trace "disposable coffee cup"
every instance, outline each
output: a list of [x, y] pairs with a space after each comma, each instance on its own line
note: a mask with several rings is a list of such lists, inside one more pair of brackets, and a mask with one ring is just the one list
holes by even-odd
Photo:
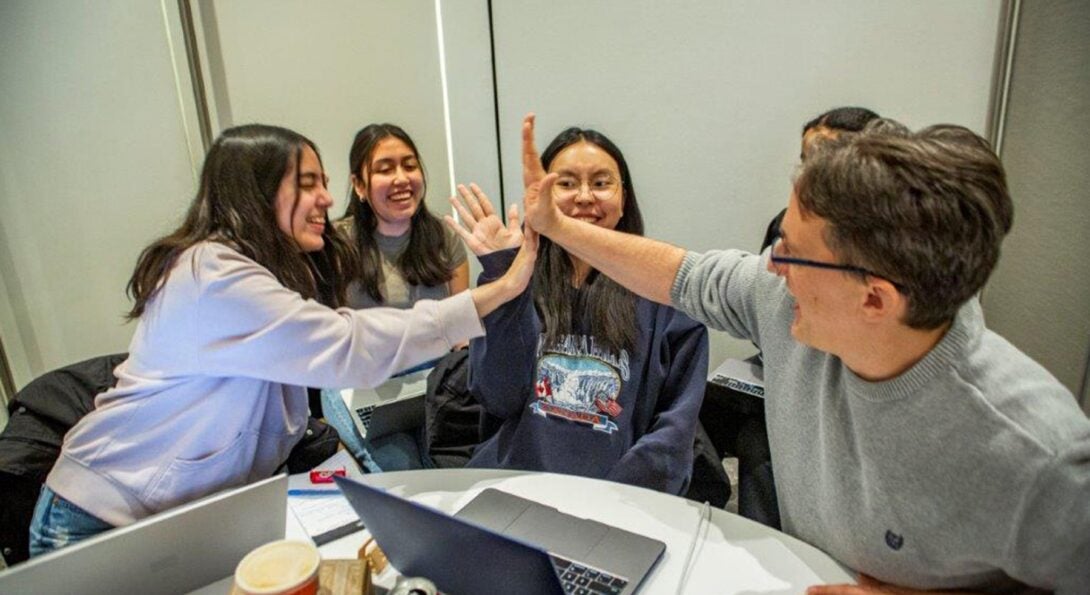
[[237, 589], [248, 595], [316, 595], [319, 584], [319, 568], [321, 560], [318, 549], [309, 541], [289, 540], [280, 540], [263, 545], [253, 550], [242, 559], [236, 568], [234, 578]]

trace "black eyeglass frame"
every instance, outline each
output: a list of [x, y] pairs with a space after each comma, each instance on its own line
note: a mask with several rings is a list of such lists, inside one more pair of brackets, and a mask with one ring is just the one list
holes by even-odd
[[578, 187], [573, 190], [561, 190], [558, 185], [554, 183], [552, 192], [554, 197], [558, 200], [568, 200], [576, 198], [582, 194], [584, 186], [587, 188], [587, 192], [597, 201], [609, 201], [615, 198], [623, 189], [623, 179], [609, 174], [609, 180], [616, 183], [611, 194], [607, 197], [603, 198], [599, 196], [591, 186], [593, 180], [586, 183], [579, 181]]
[[777, 265], [794, 265], [853, 273], [883, 279], [890, 283], [901, 293], [905, 293], [903, 285], [885, 276], [864, 268], [851, 265], [823, 262], [800, 258], [777, 255], [775, 251], [777, 246], [782, 240], [782, 236], [777, 234], [770, 245], [770, 260]]

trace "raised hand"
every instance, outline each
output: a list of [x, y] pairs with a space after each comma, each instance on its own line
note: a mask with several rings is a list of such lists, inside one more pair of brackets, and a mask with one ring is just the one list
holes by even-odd
[[534, 135], [535, 115], [532, 113], [525, 115], [522, 127], [522, 157], [524, 188], [528, 187], [544, 178], [546, 173], [541, 163], [540, 156], [536, 148]]
[[[488, 245], [494, 244], [509, 247], [513, 237], [513, 233], [517, 232], [521, 247], [510, 267], [500, 278], [493, 282], [484, 284], [470, 290], [471, 295], [479, 315], [482, 319], [504, 303], [522, 294], [528, 287], [534, 271], [539, 243], [539, 235], [528, 227], [523, 234], [519, 229], [517, 206], [513, 206], [508, 215], [511, 221], [510, 228], [505, 230], [494, 214], [486, 215], [480, 220], [475, 219], [474, 230], [482, 229], [481, 221], [488, 222], [490, 218], [496, 221], [496, 225], [487, 224], [497, 232], [491, 238], [503, 236], [508, 237], [507, 241], [486, 243], [476, 238], [476, 231], [471, 232], [455, 224], [449, 215], [446, 220], [478, 255], [483, 254], [476, 249], [486, 250]], [[460, 186], [459, 192], [467, 192]], [[466, 213], [472, 215], [470, 210], [466, 208]]]
[[535, 114], [528, 114], [524, 119], [522, 130], [522, 146], [523, 176], [525, 189], [524, 204], [526, 223], [536, 231], [546, 235], [563, 216], [552, 197], [552, 185], [559, 176], [555, 174], [546, 174], [535, 145], [534, 132]]
[[460, 216], [461, 223], [457, 222], [450, 215], [443, 217], [448, 226], [459, 235], [472, 252], [478, 256], [501, 250], [516, 248], [523, 244], [523, 238], [517, 205], [512, 205], [508, 212], [508, 223], [506, 227], [494, 210], [486, 194], [475, 184], [471, 184], [468, 188], [464, 185], [458, 185], [458, 191], [461, 197], [450, 197], [451, 203]]

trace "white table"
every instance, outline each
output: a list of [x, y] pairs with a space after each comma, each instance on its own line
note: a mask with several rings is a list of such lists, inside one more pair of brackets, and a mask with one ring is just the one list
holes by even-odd
[[[676, 594], [694, 531], [697, 527], [701, 508], [696, 502], [645, 489], [605, 481], [547, 473], [526, 473], [496, 470], [460, 469], [394, 472], [366, 475], [361, 480], [449, 513], [457, 511], [485, 488], [492, 487], [558, 508], [562, 512], [596, 520], [663, 541], [668, 549], [641, 589], [640, 594]], [[695, 593], [726, 593], [798, 594], [811, 584], [854, 582], [853, 574], [824, 553], [796, 539], [723, 510], [712, 508], [711, 520], [695, 550], [692, 569], [685, 591]], [[368, 535], [361, 531], [320, 547], [325, 558], [353, 558]], [[302, 538], [306, 535], [289, 510], [287, 537]], [[379, 585], [390, 587], [397, 576], [390, 568], [376, 578]]]

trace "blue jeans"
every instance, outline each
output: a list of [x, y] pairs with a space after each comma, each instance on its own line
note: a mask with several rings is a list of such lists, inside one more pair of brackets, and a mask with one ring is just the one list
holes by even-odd
[[373, 440], [367, 440], [360, 435], [352, 418], [353, 412], [350, 412], [342, 399], [338, 390], [323, 389], [321, 393], [322, 409], [326, 422], [337, 430], [341, 441], [358, 462], [363, 470], [367, 473], [434, 468], [434, 464], [426, 453], [423, 443], [423, 427], [413, 432], [396, 433]]
[[89, 538], [115, 527], [101, 520], [56, 494], [44, 484], [33, 513], [30, 529], [29, 555], [32, 557], [52, 551]]

